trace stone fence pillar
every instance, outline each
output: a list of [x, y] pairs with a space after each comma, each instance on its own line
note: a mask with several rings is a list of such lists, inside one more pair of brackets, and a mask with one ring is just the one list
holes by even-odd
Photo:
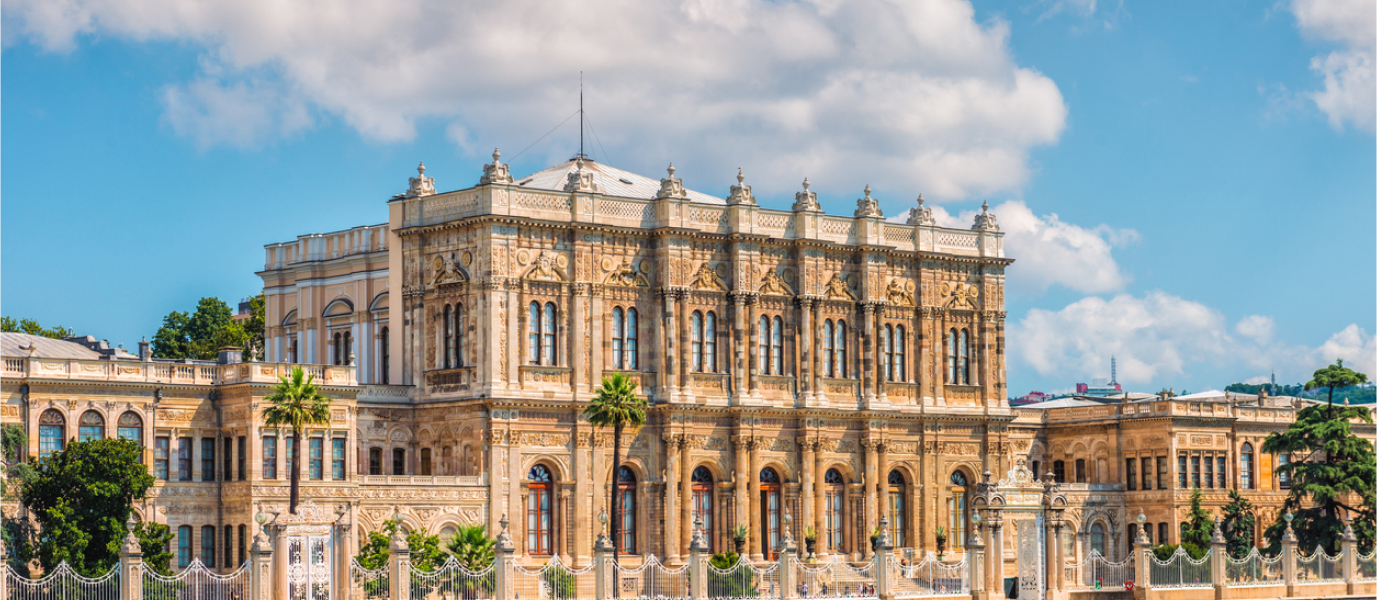
[[893, 561], [893, 549], [891, 537], [888, 530], [888, 518], [883, 516], [880, 520], [880, 531], [875, 558], [876, 580], [876, 592], [879, 600], [894, 600], [895, 592], [892, 571]]
[[971, 537], [967, 543], [968, 577], [972, 600], [983, 600], [986, 596], [986, 591], [983, 564], [985, 560], [985, 544], [981, 537], [980, 517], [975, 512], [972, 517]]
[[1296, 554], [1297, 539], [1291, 527], [1292, 513], [1286, 513], [1285, 518], [1287, 526], [1282, 539], [1282, 562], [1287, 596], [1293, 598], [1296, 594], [1297, 573]]
[[400, 526], [393, 535], [390, 544], [389, 571], [389, 599], [394, 600], [410, 600], [410, 550]]
[[143, 600], [143, 572], [144, 568], [141, 545], [134, 533], [136, 522], [131, 513], [127, 523], [128, 532], [121, 545], [120, 558], [119, 591], [121, 600]]
[[1358, 580], [1357, 567], [1357, 540], [1351, 526], [1351, 522], [1346, 522], [1342, 540], [1342, 570], [1347, 587], [1347, 595], [1357, 595]]
[[609, 589], [609, 580], [615, 585], [616, 580], [612, 573], [615, 569], [608, 557], [608, 553], [613, 550], [610, 541], [604, 533], [600, 531], [594, 544], [593, 565], [593, 572], [595, 576], [595, 600], [607, 600], [613, 596], [614, 589]]
[[701, 517], [695, 519], [690, 547], [689, 575], [690, 579], [689, 596], [690, 600], [708, 600], [708, 590], [707, 581], [708, 577], [707, 562], [705, 558], [708, 548], [702, 528]]
[[271, 600], [275, 598], [273, 591], [275, 578], [273, 572], [273, 549], [267, 535], [260, 529], [255, 536], [251, 547], [250, 596], [251, 600]]
[[1214, 528], [1211, 540], [1211, 555], [1210, 557], [1215, 600], [1222, 600], [1226, 597], [1227, 583], [1226, 571], [1229, 560], [1226, 540], [1222, 531], [1222, 518], [1216, 518], [1214, 524]]
[[495, 565], [495, 589], [494, 600], [512, 600], [511, 579], [513, 558], [515, 548], [507, 529], [508, 523], [507, 517], [504, 513], [499, 522], [501, 530], [496, 540]]
[[786, 513], [783, 546], [779, 560], [779, 567], [781, 571], [779, 579], [781, 587], [780, 596], [783, 600], [796, 600], [799, 596], [796, 567], [797, 559], [797, 546], [791, 535], [789, 523], [791, 519]]
[[[1136, 600], [1144, 600], [1152, 586], [1150, 574], [1150, 569], [1152, 562], [1152, 553], [1145, 529], [1140, 526], [1134, 544], [1136, 551], [1135, 578], [1133, 595]], [[1141, 522], [1146, 518], [1140, 518]]]

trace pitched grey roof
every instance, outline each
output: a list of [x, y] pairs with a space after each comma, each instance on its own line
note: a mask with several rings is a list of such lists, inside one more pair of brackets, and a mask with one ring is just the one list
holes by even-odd
[[[654, 198], [660, 188], [660, 181], [585, 159], [584, 169], [593, 173], [594, 180], [604, 194], [625, 197], [650, 200]], [[516, 180], [517, 186], [547, 190], [562, 191], [568, 179], [568, 174], [577, 168], [576, 161], [571, 160]], [[725, 205], [726, 200], [685, 188], [690, 200], [697, 203]]]
[[0, 333], [0, 355], [7, 357], [29, 357], [27, 346], [35, 345], [37, 349], [34, 356], [39, 358], [62, 359], [97, 360], [101, 358], [101, 354], [78, 343], [22, 333], [13, 333]]

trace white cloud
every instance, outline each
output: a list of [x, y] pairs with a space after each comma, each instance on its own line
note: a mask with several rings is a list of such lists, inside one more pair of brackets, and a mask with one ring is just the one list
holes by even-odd
[[1369, 375], [1377, 374], [1377, 342], [1374, 336], [1353, 323], [1316, 348], [1273, 339], [1275, 325], [1271, 317], [1256, 315], [1244, 316], [1231, 329], [1223, 314], [1212, 307], [1160, 291], [1152, 291], [1140, 297], [1123, 293], [1107, 299], [1095, 296], [1083, 298], [1057, 311], [1034, 309], [1010, 328], [1011, 359], [1024, 362], [1042, 375], [1086, 378], [1108, 374], [1110, 355], [1117, 357], [1120, 383], [1169, 385], [1173, 377], [1207, 366], [1238, 372], [1265, 373], [1275, 369], [1282, 381], [1306, 380], [1313, 370], [1342, 357], [1350, 366]]
[[[931, 199], [958, 198], [1018, 188], [1027, 178], [1029, 149], [1058, 141], [1068, 110], [1054, 81], [1034, 70], [1016, 64], [1008, 48], [1009, 26], [1000, 20], [979, 23], [968, 0], [831, 0], [827, 1], [709, 0], [550, 3], [537, 1], [359, 0], [284, 3], [267, 0], [181, 2], [174, 0], [5, 0], [6, 43], [27, 39], [51, 51], [71, 51], [86, 35], [183, 42], [204, 47], [208, 67], [190, 81], [169, 86], [167, 117], [176, 131], [202, 144], [245, 145], [302, 128], [301, 115], [331, 115], [374, 141], [406, 141], [417, 135], [418, 122], [440, 120], [460, 148], [522, 147], [574, 108], [580, 70], [587, 83], [587, 101], [602, 143], [627, 168], [656, 172], [671, 158], [687, 173], [724, 173], [723, 183], [697, 182], [703, 191], [724, 191], [735, 166], [743, 166], [757, 189], [793, 189], [806, 174], [821, 192], [853, 192], [866, 184], [925, 193]], [[567, 142], [537, 149], [549, 160], [567, 158]], [[256, 92], [269, 86], [278, 90], [276, 99], [258, 107]], [[273, 73], [274, 81], [239, 83], [247, 74]]]
[[1347, 124], [1367, 133], [1377, 132], [1377, 75], [1374, 68], [1374, 48], [1377, 44], [1377, 4], [1370, 0], [1292, 0], [1291, 7], [1301, 32], [1306, 37], [1340, 45], [1341, 49], [1311, 59], [1311, 69], [1324, 77], [1324, 89], [1307, 94], [1327, 116], [1332, 128], [1341, 132]]

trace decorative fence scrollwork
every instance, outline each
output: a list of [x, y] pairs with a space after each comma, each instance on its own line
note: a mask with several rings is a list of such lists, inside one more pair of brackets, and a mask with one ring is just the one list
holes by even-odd
[[799, 596], [814, 598], [832, 598], [853, 597], [866, 598], [877, 597], [875, 563], [871, 562], [859, 567], [838, 561], [811, 565], [797, 563], [797, 579], [800, 587]]
[[1200, 559], [1192, 559], [1183, 548], [1178, 547], [1176, 553], [1166, 561], [1159, 560], [1154, 556], [1149, 556], [1150, 582], [1153, 587], [1168, 588], [1213, 588], [1211, 555], [1213, 550], [1209, 551]]
[[1356, 579], [1361, 582], [1366, 582], [1377, 581], [1377, 549], [1365, 556], [1359, 553], [1355, 555], [1356, 561]]
[[3, 565], [6, 589], [9, 596], [3, 600], [119, 600], [119, 579], [120, 565], [116, 564], [108, 573], [98, 577], [90, 578], [79, 575], [68, 563], [62, 562], [50, 573], [39, 579], [31, 579], [21, 576], [8, 565]]
[[1281, 585], [1285, 583], [1284, 572], [1281, 555], [1269, 558], [1262, 554], [1257, 548], [1252, 548], [1248, 555], [1240, 559], [1229, 557], [1226, 567], [1226, 585], [1230, 587], [1247, 587], [1273, 585]]
[[484, 569], [477, 571], [470, 570], [451, 556], [445, 564], [431, 572], [412, 569], [410, 587], [412, 600], [489, 600], [496, 597], [496, 563], [491, 563]]
[[707, 580], [708, 596], [714, 600], [730, 600], [746, 598], [780, 598], [782, 591], [779, 584], [780, 562], [775, 562], [760, 568], [754, 567], [743, 557], [730, 567], [721, 569], [710, 564], [706, 566], [708, 574]]
[[690, 597], [690, 577], [688, 564], [672, 569], [664, 566], [655, 555], [650, 555], [639, 568], [626, 568], [619, 565], [612, 565], [615, 572], [614, 579], [622, 600], [645, 600], [682, 599]]
[[1066, 584], [1069, 589], [1128, 589], [1128, 583], [1134, 581], [1136, 552], [1132, 552], [1121, 562], [1112, 562], [1093, 550], [1091, 554], [1085, 561], [1078, 563], [1067, 562], [1067, 575]]
[[386, 564], [376, 570], [370, 570], [361, 566], [355, 558], [350, 560], [350, 598], [361, 600], [384, 600], [390, 596], [390, 585], [389, 568]]
[[948, 563], [940, 561], [934, 553], [928, 551], [922, 561], [909, 565], [901, 564], [895, 565], [895, 577], [891, 577], [895, 596], [899, 598], [909, 598], [939, 596], [957, 596], [970, 594], [968, 558], [964, 554], [958, 561]]
[[143, 594], [145, 600], [216, 600], [241, 598], [249, 598], [249, 583], [250, 575], [247, 562], [237, 570], [227, 575], [217, 575], [197, 559], [180, 573], [172, 576], [162, 576], [149, 569], [143, 571]]
[[541, 567], [533, 570], [517, 565], [513, 565], [512, 589], [515, 594], [520, 594], [522, 598], [545, 600], [594, 600], [596, 596], [596, 575], [593, 564], [578, 570], [563, 565], [559, 557], [557, 555]]
[[1296, 554], [1296, 578], [1298, 584], [1317, 583], [1342, 582], [1344, 578], [1342, 571], [1342, 553], [1332, 557], [1328, 556], [1321, 546], [1317, 546], [1314, 552], [1308, 557], [1302, 556], [1297, 549]]

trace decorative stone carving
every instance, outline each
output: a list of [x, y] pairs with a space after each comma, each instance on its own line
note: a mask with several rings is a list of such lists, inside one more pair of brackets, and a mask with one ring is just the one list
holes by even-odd
[[568, 174], [566, 183], [562, 189], [567, 192], [573, 192], [596, 193], [601, 191], [599, 186], [594, 182], [594, 172], [584, 169], [584, 160], [580, 158], [576, 160], [576, 168]]
[[825, 285], [824, 295], [828, 297], [854, 301], [856, 299], [854, 294], [850, 290], [846, 282], [839, 271], [834, 273]]
[[681, 179], [674, 177], [675, 168], [671, 162], [667, 169], [668, 177], [660, 180], [660, 188], [654, 199], [664, 199], [668, 198], [677, 199], [687, 199], [687, 194], [683, 186]]
[[542, 252], [535, 260], [535, 265], [525, 274], [525, 279], [541, 281], [552, 281], [559, 282], [564, 281], [565, 277], [557, 268], [559, 260], [562, 256], [547, 250]]
[[871, 197], [871, 189], [869, 185], [866, 185], [863, 198], [857, 200], [857, 208], [854, 214], [855, 217], [869, 217], [882, 218], [883, 215], [878, 205], [878, 201]]
[[793, 295], [794, 291], [783, 279], [777, 271], [773, 268], [767, 267], [762, 276], [762, 283], [758, 290], [762, 294], [785, 295]]
[[629, 287], [649, 287], [649, 280], [626, 258], [622, 264], [611, 271], [604, 280], [604, 285], [611, 285]]
[[803, 181], [803, 191], [796, 193], [796, 200], [791, 210], [797, 212], [821, 212], [821, 207], [817, 199], [817, 194], [809, 191], [810, 183], [806, 177]]
[[899, 306], [913, 306], [915, 303], [913, 293], [915, 286], [913, 282], [901, 282], [897, 279], [891, 279], [886, 290], [886, 297], [889, 304]]
[[730, 187], [730, 194], [727, 200], [727, 205], [756, 205], [751, 190], [751, 186], [744, 184], [744, 175], [739, 167], [737, 178], [738, 183]]
[[920, 193], [917, 200], [918, 206], [910, 210], [908, 219], [906, 224], [911, 225], [935, 226], [936, 222], [931, 209], [924, 205], [924, 199]]
[[421, 197], [436, 194], [436, 189], [434, 183], [434, 177], [425, 177], [425, 167], [422, 161], [417, 168], [418, 176], [409, 178], [409, 186], [408, 190], [403, 196], [407, 198]]
[[436, 285], [454, 282], [462, 282], [467, 280], [459, 264], [456, 252], [451, 252], [446, 256], [435, 256], [432, 262], [432, 273], [431, 284]]
[[982, 209], [980, 213], [976, 214], [972, 229], [980, 231], [1000, 231], [994, 214], [988, 212], [988, 201], [982, 203]]
[[479, 184], [504, 183], [512, 183], [513, 179], [510, 174], [509, 167], [510, 166], [500, 163], [500, 152], [496, 147], [492, 155], [493, 162], [489, 164], [485, 164], [483, 168], [483, 174], [480, 178]]
[[719, 291], [726, 291], [728, 288], [716, 271], [709, 267], [708, 262], [703, 262], [696, 273], [691, 286], [696, 289]]
[[951, 308], [961, 308], [976, 309], [975, 302], [980, 293], [978, 286], [968, 284], [943, 282], [939, 287], [940, 295], [944, 298], [943, 306]]

